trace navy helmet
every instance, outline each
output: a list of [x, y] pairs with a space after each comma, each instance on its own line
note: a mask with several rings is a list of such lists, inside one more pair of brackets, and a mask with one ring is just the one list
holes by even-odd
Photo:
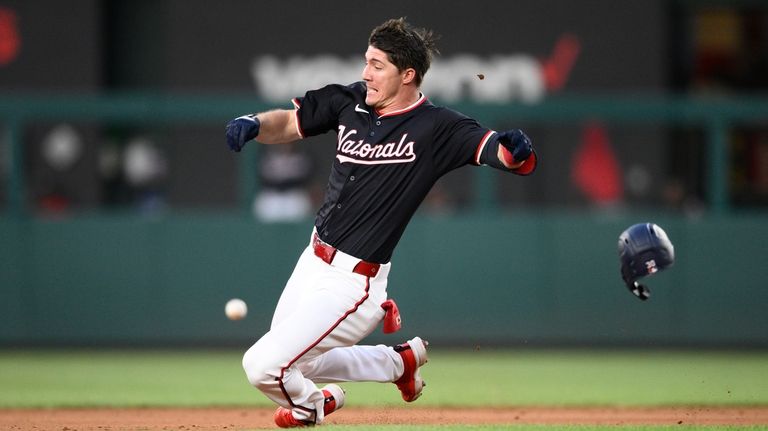
[[674, 247], [664, 230], [654, 223], [640, 223], [631, 226], [620, 234], [618, 244], [618, 252], [620, 257], [622, 278], [630, 291], [643, 301], [650, 297], [650, 292], [646, 286], [640, 284], [636, 281], [645, 276], [651, 275], [672, 265], [675, 259]]

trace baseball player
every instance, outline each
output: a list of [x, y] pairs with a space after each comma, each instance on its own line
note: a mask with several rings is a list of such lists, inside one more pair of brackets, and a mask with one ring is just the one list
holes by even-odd
[[451, 170], [467, 165], [484, 165], [526, 176], [534, 171], [538, 160], [528, 137], [520, 129], [497, 132], [456, 111], [433, 105], [419, 89], [436, 49], [432, 32], [413, 27], [402, 18], [392, 19], [375, 28], [370, 35], [360, 82], [347, 85], [329, 85], [293, 99], [294, 110], [276, 110], [237, 117], [227, 125], [226, 137], [229, 148], [237, 152], [252, 138], [263, 144], [282, 144], [334, 130], [338, 140], [324, 201], [317, 213], [308, 244], [281, 294], [269, 330], [243, 356], [243, 366], [249, 382], [280, 406], [273, 417], [278, 427], [296, 427], [323, 423], [324, 417], [343, 406], [345, 393], [336, 383], [352, 381], [394, 382], [406, 403], [418, 399], [425, 385], [419, 370], [427, 361], [427, 343], [417, 336], [395, 347], [357, 345], [385, 319], [385, 329], [397, 328], [398, 314], [393, 302], [387, 299], [387, 281], [393, 252], [414, 212], [438, 179]]

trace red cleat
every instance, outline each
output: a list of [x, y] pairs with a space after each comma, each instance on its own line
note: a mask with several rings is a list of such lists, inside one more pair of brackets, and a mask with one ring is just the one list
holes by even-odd
[[424, 341], [419, 337], [415, 337], [405, 343], [393, 347], [395, 351], [399, 353], [404, 362], [404, 371], [402, 376], [394, 382], [400, 391], [403, 399], [407, 402], [412, 402], [419, 398], [422, 392], [423, 388], [426, 384], [420, 375], [419, 368], [425, 364], [428, 360], [427, 352], [426, 348], [429, 342]]
[[[324, 415], [326, 416], [335, 411], [340, 409], [344, 404], [344, 392], [342, 388], [334, 384], [330, 384], [321, 389], [325, 398], [324, 407]], [[277, 426], [281, 428], [291, 428], [312, 426], [316, 423], [311, 420], [301, 420], [294, 417], [291, 410], [283, 407], [278, 407], [274, 415], [274, 421]]]
[[292, 410], [282, 407], [278, 407], [274, 414], [274, 421], [277, 426], [281, 428], [290, 428], [310, 426], [313, 423], [310, 421], [306, 421], [297, 419], [292, 415]]

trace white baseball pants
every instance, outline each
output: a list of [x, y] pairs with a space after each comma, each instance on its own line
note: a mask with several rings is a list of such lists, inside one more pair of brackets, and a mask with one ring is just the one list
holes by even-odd
[[279, 405], [293, 410], [294, 417], [322, 423], [324, 397], [317, 383], [356, 381], [393, 382], [403, 374], [404, 366], [401, 357], [391, 347], [383, 345], [369, 346], [356, 345], [374, 330], [385, 314], [380, 305], [387, 299], [386, 286], [391, 263], [381, 265], [377, 277], [368, 277], [328, 264], [315, 256], [311, 242], [302, 254], [281, 295], [274, 314], [270, 330], [247, 351], [243, 358], [243, 367], [250, 383]]

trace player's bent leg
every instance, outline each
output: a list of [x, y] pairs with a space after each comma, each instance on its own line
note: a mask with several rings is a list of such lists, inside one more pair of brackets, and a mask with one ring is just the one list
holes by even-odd
[[250, 383], [259, 389], [269, 398], [281, 406], [292, 410], [292, 415], [296, 419], [321, 423], [323, 419], [324, 396], [313, 380], [306, 378], [299, 366], [334, 348], [353, 345], [373, 330], [381, 311], [379, 296], [385, 295], [385, 291], [373, 293], [367, 279], [356, 276], [337, 277], [334, 273], [334, 278], [319, 276], [313, 293], [309, 292], [296, 306], [294, 314], [276, 325], [247, 351], [243, 358], [243, 366]]
[[311, 360], [303, 362], [298, 365], [303, 374], [308, 378], [318, 383], [351, 382], [369, 382], [390, 383], [401, 376], [403, 370], [401, 356], [390, 346], [381, 345], [362, 345], [334, 348]]
[[388, 382], [395, 383], [401, 393], [403, 399], [407, 402], [412, 402], [419, 398], [426, 384], [420, 373], [420, 367], [426, 364], [428, 360], [427, 348], [428, 342], [423, 340], [418, 336], [406, 342], [392, 347], [382, 345], [372, 346], [353, 346], [333, 349], [310, 361], [303, 362], [299, 366], [304, 374], [316, 382], [343, 382], [347, 381]]

